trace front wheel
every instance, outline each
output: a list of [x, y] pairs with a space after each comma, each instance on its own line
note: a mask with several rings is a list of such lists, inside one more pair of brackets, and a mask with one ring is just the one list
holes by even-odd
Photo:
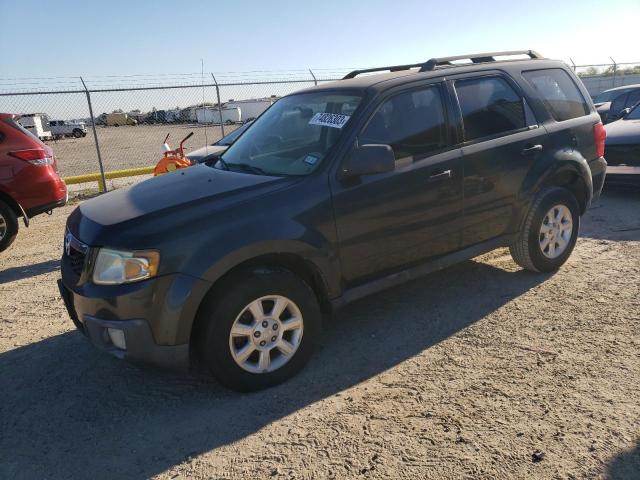
[[555, 271], [566, 262], [575, 246], [578, 236], [580, 220], [578, 204], [574, 195], [568, 190], [558, 187], [550, 187], [541, 191], [535, 198], [526, 218], [522, 229], [510, 247], [510, 252], [515, 262], [525, 269], [537, 272], [548, 272]]
[[206, 301], [198, 316], [198, 327], [194, 341], [199, 357], [206, 368], [225, 386], [238, 391], [254, 391], [281, 383], [297, 373], [308, 361], [313, 351], [320, 331], [321, 315], [317, 299], [311, 288], [301, 279], [289, 271], [264, 267], [236, 272]]

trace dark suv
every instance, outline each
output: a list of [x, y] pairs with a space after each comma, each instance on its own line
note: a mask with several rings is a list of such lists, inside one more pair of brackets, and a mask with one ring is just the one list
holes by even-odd
[[369, 294], [500, 247], [509, 247], [516, 263], [531, 271], [554, 272], [567, 260], [576, 242], [581, 216], [600, 192], [605, 178], [604, 129], [584, 86], [564, 64], [526, 50], [434, 59], [425, 63], [354, 71], [341, 80], [283, 97], [257, 119], [219, 158], [83, 202], [68, 218], [60, 290], [73, 321], [92, 343], [118, 357], [171, 366], [195, 365], [211, 372], [225, 385], [241, 391], [271, 386], [293, 375], [307, 362], [317, 341], [323, 313]]

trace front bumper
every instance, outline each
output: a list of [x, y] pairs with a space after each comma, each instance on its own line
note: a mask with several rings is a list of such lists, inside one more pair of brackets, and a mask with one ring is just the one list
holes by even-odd
[[[206, 293], [208, 284], [198, 279], [181, 275], [166, 276], [135, 284], [119, 286], [114, 290], [89, 284], [86, 288], [75, 286], [71, 288], [65, 285], [64, 276], [65, 265], [63, 260], [63, 279], [58, 281], [59, 290], [69, 315], [77, 328], [98, 348], [119, 358], [138, 363], [144, 363], [174, 369], [185, 369], [189, 367], [189, 339], [191, 328], [199, 303]], [[112, 342], [107, 329], [121, 330], [124, 336], [126, 349], [119, 348]]]

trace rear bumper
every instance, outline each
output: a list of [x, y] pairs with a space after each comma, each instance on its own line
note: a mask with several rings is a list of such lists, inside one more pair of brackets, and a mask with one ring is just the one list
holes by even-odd
[[[119, 358], [138, 363], [152, 364], [161, 367], [175, 369], [185, 369], [189, 367], [189, 343], [167, 344], [158, 344], [150, 320], [158, 320], [151, 311], [150, 304], [154, 299], [157, 289], [152, 286], [143, 289], [138, 288], [128, 293], [122, 293], [113, 299], [103, 298], [91, 298], [77, 293], [65, 286], [62, 280], [58, 280], [58, 286], [66, 308], [74, 324], [87, 338], [97, 348]], [[108, 329], [121, 330], [124, 335], [126, 348], [122, 349], [115, 346], [109, 337]], [[108, 303], [113, 307], [121, 306], [121, 316], [103, 307]], [[190, 309], [184, 306], [187, 313]], [[177, 324], [170, 327], [176, 328]]]
[[26, 211], [26, 215], [31, 218], [42, 213], [50, 211], [56, 208], [62, 207], [67, 203], [68, 199], [68, 194], [65, 189], [65, 196], [62, 198], [53, 202], [42, 205], [37, 207], [33, 207], [27, 210]]
[[640, 186], [640, 166], [609, 166], [607, 169], [607, 176], [606, 181], [607, 185], [636, 186]]
[[64, 205], [67, 201], [68, 195], [68, 191], [64, 182], [51, 166], [43, 167], [32, 166], [21, 171], [20, 178], [16, 177], [12, 183], [13, 196], [17, 202], [21, 204], [28, 216], [31, 217]]
[[592, 202], [596, 201], [600, 197], [605, 181], [608, 171], [607, 163], [604, 157], [600, 157], [590, 163], [589, 166], [591, 171], [592, 177], [592, 181], [593, 195], [591, 201]]

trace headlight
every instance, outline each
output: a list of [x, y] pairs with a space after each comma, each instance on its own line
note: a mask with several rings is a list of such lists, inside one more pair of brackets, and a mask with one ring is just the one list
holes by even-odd
[[93, 272], [93, 282], [96, 284], [111, 285], [120, 284], [138, 281], [153, 277], [157, 274], [160, 256], [158, 251], [154, 250], [136, 251], [129, 252], [125, 251], [121, 251], [105, 248], [101, 248], [98, 253]]

